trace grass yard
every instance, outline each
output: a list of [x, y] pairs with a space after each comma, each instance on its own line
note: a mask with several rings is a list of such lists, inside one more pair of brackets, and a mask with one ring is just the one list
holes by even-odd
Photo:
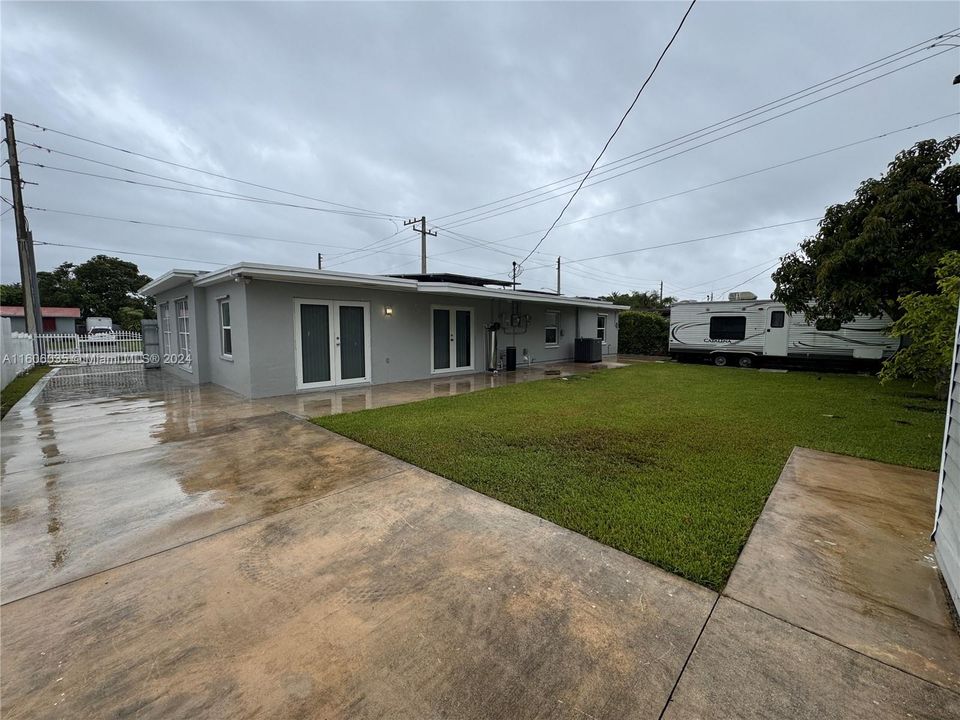
[[49, 366], [36, 366], [29, 371], [11, 381], [7, 386], [0, 391], [0, 418], [4, 417], [11, 408], [51, 369]]
[[316, 423], [717, 590], [723, 586], [791, 450], [796, 445], [932, 470], [937, 468], [943, 433], [943, 402], [902, 383], [882, 386], [872, 377], [807, 373], [768, 373], [678, 364], [642, 364], [564, 379], [526, 383], [459, 396], [315, 419]]

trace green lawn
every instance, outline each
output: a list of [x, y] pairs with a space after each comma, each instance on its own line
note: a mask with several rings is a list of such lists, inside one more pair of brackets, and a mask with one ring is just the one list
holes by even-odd
[[35, 366], [34, 368], [13, 380], [4, 388], [0, 392], [0, 418], [6, 415], [10, 408], [26, 394], [51, 368], [47, 366]]
[[722, 588], [792, 447], [797, 445], [933, 470], [938, 462], [943, 430], [943, 403], [905, 384], [882, 386], [872, 377], [791, 372], [786, 374], [678, 364], [640, 364], [622, 369], [517, 385], [448, 398], [316, 419], [316, 423], [713, 588]]

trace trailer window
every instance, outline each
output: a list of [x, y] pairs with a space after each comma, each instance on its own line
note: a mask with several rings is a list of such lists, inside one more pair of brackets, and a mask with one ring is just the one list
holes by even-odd
[[741, 340], [745, 338], [746, 316], [715, 316], [710, 319], [710, 329], [709, 333], [710, 339], [717, 340]]
[[785, 311], [772, 311], [770, 318], [770, 328], [783, 328], [785, 323]]
[[837, 331], [841, 329], [841, 324], [839, 320], [831, 318], [821, 318], [816, 321], [815, 326], [816, 330], [821, 331]]

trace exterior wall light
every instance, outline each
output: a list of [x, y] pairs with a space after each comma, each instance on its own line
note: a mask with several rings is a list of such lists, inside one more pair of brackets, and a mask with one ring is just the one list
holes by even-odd
[[393, 315], [393, 307], [388, 305], [384, 307], [384, 315], [387, 317], [392, 317]]

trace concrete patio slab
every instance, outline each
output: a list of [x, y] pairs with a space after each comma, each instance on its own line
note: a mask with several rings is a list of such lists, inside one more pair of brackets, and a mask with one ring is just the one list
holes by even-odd
[[61, 368], [43, 380], [44, 385], [32, 401], [19, 403], [3, 420], [0, 442], [0, 467], [4, 474], [132, 450], [154, 447], [160, 444], [221, 432], [231, 423], [276, 412], [273, 408], [257, 405], [217, 386], [190, 386], [160, 373], [136, 368], [110, 372], [91, 372], [88, 377], [80, 373], [84, 368]]
[[791, 455], [743, 551], [723, 594], [879, 661], [953, 690], [960, 690], [960, 637], [954, 628], [935, 565], [929, 536], [936, 493], [936, 474], [799, 448]]
[[7, 602], [219, 531], [404, 469], [404, 463], [284, 414], [276, 413], [248, 420], [246, 425], [226, 424], [219, 432], [187, 441], [158, 444], [151, 448], [17, 472], [4, 476], [0, 498], [2, 509], [2, 602]]
[[936, 720], [960, 717], [960, 695], [884, 664], [728, 598], [721, 597], [695, 649], [663, 717], [667, 720], [738, 718], [748, 720], [765, 718], [871, 720], [910, 718]]
[[438, 397], [459, 395], [509, 385], [577, 374], [599, 370], [626, 367], [628, 363], [609, 359], [600, 363], [575, 363], [571, 362], [536, 364], [509, 372], [457, 374], [428, 379], [296, 394], [260, 399], [255, 403], [305, 418], [309, 418], [408, 403]]
[[134, 715], [141, 718], [198, 717], [503, 718], [657, 718], [713, 604], [715, 594], [605, 546], [425, 472], [410, 469], [186, 545], [2, 607], [4, 672], [0, 681], [6, 718], [112, 717]]

